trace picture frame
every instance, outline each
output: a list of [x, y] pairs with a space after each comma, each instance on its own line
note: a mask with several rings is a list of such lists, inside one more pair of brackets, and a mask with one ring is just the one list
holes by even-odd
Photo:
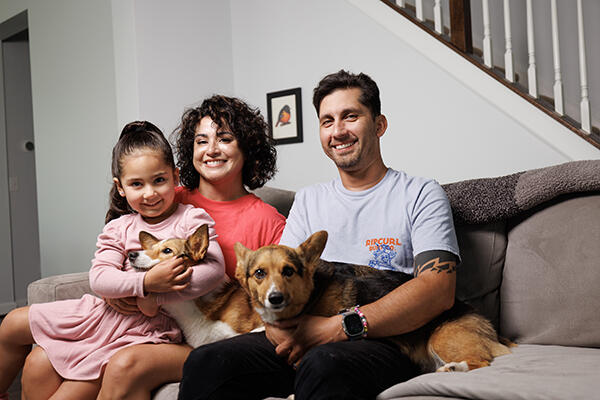
[[301, 87], [267, 93], [267, 109], [269, 129], [269, 133], [276, 145], [295, 143], [301, 143], [303, 139], [302, 112], [301, 91]]

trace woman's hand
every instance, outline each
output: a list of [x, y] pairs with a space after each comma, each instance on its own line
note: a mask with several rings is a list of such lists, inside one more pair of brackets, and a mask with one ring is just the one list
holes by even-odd
[[190, 283], [190, 279], [193, 271], [192, 268], [186, 268], [181, 257], [163, 261], [153, 267], [145, 273], [144, 280], [144, 291], [147, 293], [162, 293], [182, 290], [188, 287]]
[[125, 315], [132, 315], [141, 312], [137, 305], [137, 297], [125, 297], [123, 298], [103, 298], [106, 303], [112, 308], [118, 312]]

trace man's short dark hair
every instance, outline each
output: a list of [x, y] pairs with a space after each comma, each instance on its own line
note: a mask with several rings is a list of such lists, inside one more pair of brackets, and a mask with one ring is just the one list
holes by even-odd
[[381, 114], [381, 104], [379, 90], [377, 84], [367, 75], [363, 73], [354, 74], [344, 70], [339, 71], [325, 76], [319, 83], [313, 92], [313, 103], [318, 116], [321, 102], [323, 98], [337, 90], [341, 89], [360, 88], [362, 93], [359, 99], [360, 103], [367, 107], [371, 111], [373, 118]]

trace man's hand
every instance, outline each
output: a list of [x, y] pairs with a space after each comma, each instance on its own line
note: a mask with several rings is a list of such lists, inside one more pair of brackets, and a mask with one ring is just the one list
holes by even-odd
[[106, 303], [115, 310], [120, 313], [126, 315], [132, 315], [138, 313], [140, 311], [137, 305], [137, 297], [126, 297], [124, 298], [103, 298]]
[[184, 266], [182, 258], [175, 258], [173, 259], [163, 261], [156, 265], [145, 273], [144, 280], [144, 290], [147, 294], [151, 292], [158, 293], [162, 293], [182, 290], [188, 287], [193, 270]]
[[276, 347], [280, 344], [291, 339], [298, 324], [298, 318], [294, 318], [287, 320], [283, 321], [272, 324], [265, 323], [265, 333], [268, 340]]
[[[296, 319], [297, 326], [293, 334], [276, 346], [276, 352], [279, 356], [286, 357], [289, 364], [293, 365], [297, 364], [308, 350], [318, 345], [345, 340], [348, 338], [343, 331], [341, 323], [341, 316], [337, 315], [330, 317], [325, 317], [306, 315]], [[278, 323], [280, 329], [285, 328], [288, 321]]]

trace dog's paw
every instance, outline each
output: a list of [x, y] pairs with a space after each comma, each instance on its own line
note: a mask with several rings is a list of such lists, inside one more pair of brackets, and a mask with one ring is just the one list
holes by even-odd
[[469, 369], [468, 364], [464, 361], [460, 362], [451, 362], [444, 365], [436, 370], [436, 372], [467, 372]]

